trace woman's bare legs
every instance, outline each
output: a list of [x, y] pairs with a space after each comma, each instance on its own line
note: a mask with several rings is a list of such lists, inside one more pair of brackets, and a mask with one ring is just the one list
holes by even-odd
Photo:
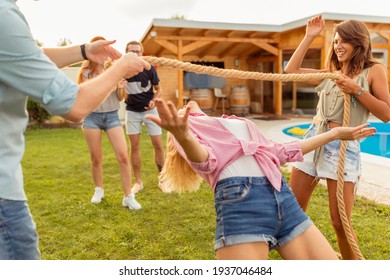
[[278, 251], [283, 259], [296, 260], [337, 260], [338, 258], [335, 252], [329, 243], [323, 235], [315, 225], [311, 225], [308, 229], [285, 245], [279, 248]]
[[131, 172], [130, 163], [129, 165], [128, 149], [125, 135], [122, 127], [118, 126], [110, 129], [106, 132], [109, 140], [113, 148], [120, 167], [120, 174], [122, 183], [122, 187], [126, 198], [131, 192], [132, 183]]
[[[337, 194], [337, 181], [328, 179], [327, 181], [329, 200], [330, 213], [333, 227], [336, 233], [338, 245], [342, 256], [345, 260], [357, 259], [357, 258], [352, 249], [347, 238], [340, 216], [338, 207]], [[354, 188], [355, 184], [351, 182], [344, 182], [344, 200], [346, 216], [353, 236], [357, 244], [357, 237], [352, 227], [351, 219], [351, 215], [355, 199]]]
[[95, 186], [103, 188], [103, 180], [102, 157], [102, 133], [100, 129], [88, 129], [84, 128], [83, 131], [89, 150], [92, 164], [91, 168], [92, 172], [92, 176]]
[[223, 247], [216, 251], [216, 255], [217, 259], [222, 260], [265, 260], [268, 258], [269, 248], [268, 244], [265, 242], [253, 242], [251, 243], [245, 243], [234, 245]]
[[291, 172], [289, 184], [299, 204], [304, 211], [306, 211], [311, 196], [314, 190], [317, 185], [319, 180], [314, 177], [307, 174], [300, 170], [293, 167], [292, 171]]

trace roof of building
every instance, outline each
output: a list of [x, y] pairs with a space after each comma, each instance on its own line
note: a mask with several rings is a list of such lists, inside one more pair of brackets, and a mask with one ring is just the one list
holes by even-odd
[[[281, 24], [256, 24], [238, 23], [198, 21], [181, 19], [164, 19], [154, 18], [141, 39], [145, 50], [145, 54], [158, 56], [165, 55], [176, 55], [175, 50], [177, 47], [174, 42], [180, 38], [184, 43], [184, 55], [188, 54], [197, 56], [201, 58], [207, 55], [214, 55], [220, 58], [227, 56], [235, 56], [239, 57], [244, 56], [253, 55], [263, 49], [274, 55], [277, 53], [277, 49], [273, 49], [277, 41], [275, 36], [280, 33], [304, 27], [311, 16], [297, 20]], [[323, 20], [345, 21], [343, 20], [356, 19], [368, 23], [390, 23], [390, 17], [349, 14], [329, 13], [322, 13]]]

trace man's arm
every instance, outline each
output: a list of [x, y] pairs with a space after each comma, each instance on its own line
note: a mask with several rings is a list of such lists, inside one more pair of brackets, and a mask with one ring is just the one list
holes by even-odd
[[[82, 49], [80, 45], [73, 46], [52, 48], [43, 48], [44, 53], [49, 57], [51, 61], [57, 65], [57, 67], [61, 68], [84, 60]], [[95, 62], [100, 64], [104, 64], [104, 61], [108, 58], [115, 60], [119, 58], [122, 55], [110, 45], [116, 42], [114, 40], [110, 41], [104, 40], [100, 40], [89, 44], [84, 44], [85, 56], [89, 59]]]
[[79, 85], [79, 89], [77, 97], [73, 106], [69, 112], [63, 116], [65, 119], [76, 122], [80, 121], [100, 104], [120, 81], [125, 77], [130, 77], [136, 75], [145, 69], [149, 69], [150, 65], [140, 57], [132, 53], [127, 53], [114, 63], [114, 65], [95, 78], [84, 82]]
[[163, 90], [162, 89], [161, 84], [157, 84], [159, 85], [155, 85], [154, 88], [155, 92], [154, 90], [154, 95], [153, 99], [160, 98]]

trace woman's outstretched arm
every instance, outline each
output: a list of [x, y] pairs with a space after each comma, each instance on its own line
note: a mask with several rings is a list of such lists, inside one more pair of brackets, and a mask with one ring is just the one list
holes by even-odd
[[302, 153], [305, 154], [327, 143], [337, 139], [344, 140], [353, 140], [363, 138], [374, 135], [376, 129], [372, 127], [367, 127], [371, 124], [366, 123], [355, 127], [336, 127], [326, 132], [307, 139], [305, 139], [300, 142], [301, 144]]

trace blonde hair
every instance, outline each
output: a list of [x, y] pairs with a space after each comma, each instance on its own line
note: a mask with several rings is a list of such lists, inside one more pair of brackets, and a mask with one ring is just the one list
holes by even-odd
[[167, 145], [165, 153], [165, 162], [162, 170], [159, 176], [159, 181], [163, 182], [164, 186], [174, 192], [180, 193], [187, 192], [194, 192], [198, 190], [203, 180], [203, 178], [191, 168], [187, 161], [180, 155], [173, 143], [173, 136], [168, 132]]

